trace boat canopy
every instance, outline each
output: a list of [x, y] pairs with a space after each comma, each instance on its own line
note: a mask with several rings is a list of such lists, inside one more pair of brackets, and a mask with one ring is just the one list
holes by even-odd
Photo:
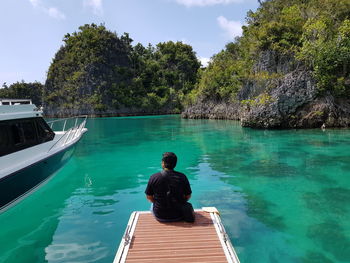
[[0, 121], [4, 120], [17, 119], [27, 118], [38, 117], [42, 117], [42, 108], [37, 108], [34, 104], [33, 105], [31, 100], [27, 99], [0, 99]]

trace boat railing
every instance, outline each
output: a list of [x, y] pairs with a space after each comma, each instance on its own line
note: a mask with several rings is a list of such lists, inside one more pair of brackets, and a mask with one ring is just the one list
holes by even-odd
[[49, 152], [55, 148], [64, 146], [68, 144], [75, 139], [81, 136], [85, 127], [87, 116], [88, 115], [81, 115], [83, 116], [69, 117], [71, 118], [60, 119], [46, 122], [48, 123], [48, 124], [55, 133], [59, 132], [63, 132], [62, 136], [54, 143], [48, 151]]

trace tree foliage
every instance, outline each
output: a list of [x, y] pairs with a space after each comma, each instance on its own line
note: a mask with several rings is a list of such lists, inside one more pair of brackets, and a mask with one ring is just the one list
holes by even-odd
[[339, 25], [333, 25], [334, 21], [328, 17], [322, 17], [311, 19], [304, 25], [305, 31], [303, 36], [304, 44], [298, 56], [305, 61], [309, 66], [313, 68], [321, 92], [331, 92], [335, 95], [340, 97], [341, 96], [350, 97], [350, 20], [348, 19], [343, 20]]
[[49, 69], [44, 96], [45, 102], [52, 107], [63, 107], [71, 109], [78, 109], [81, 113], [85, 109], [89, 112], [101, 113], [106, 112], [113, 112], [119, 109], [136, 109], [146, 112], [163, 111], [172, 112], [180, 111], [182, 107], [182, 97], [192, 90], [197, 80], [197, 72], [200, 66], [191, 46], [178, 42], [159, 43], [156, 47], [151, 46], [145, 47], [140, 44], [132, 46], [132, 40], [126, 32], [121, 36], [106, 29], [104, 25], [91, 24], [80, 27], [78, 32], [65, 35], [64, 44], [56, 54]]
[[41, 83], [37, 82], [30, 83], [26, 83], [24, 81], [18, 82], [12, 84], [8, 87], [5, 83], [1, 89], [0, 87], [0, 98], [13, 99], [31, 99], [34, 104], [38, 106], [43, 104], [42, 103], [42, 98], [43, 86]]
[[232, 100], [243, 85], [243, 81], [258, 77], [260, 73], [253, 69], [262, 52], [275, 52], [277, 58], [285, 57], [295, 59], [312, 70], [317, 81], [320, 92], [331, 92], [334, 96], [350, 97], [350, 1], [346, 0], [269, 0], [260, 2], [260, 6], [256, 12], [249, 11], [246, 19], [247, 23], [243, 28], [243, 35], [227, 46], [224, 50], [212, 57], [210, 64], [201, 74], [200, 80], [195, 90], [191, 92], [192, 100], [209, 98], [217, 100]]
[[242, 71], [242, 65], [240, 60], [240, 56], [238, 48], [238, 45], [234, 43], [229, 43], [223, 51], [213, 56], [207, 68], [201, 72], [200, 79], [195, 89], [192, 93], [192, 98], [189, 99], [192, 103], [196, 96], [200, 96], [205, 99], [206, 98], [210, 98], [211, 100], [220, 101], [229, 99], [233, 99], [233, 98], [242, 85], [241, 81]]

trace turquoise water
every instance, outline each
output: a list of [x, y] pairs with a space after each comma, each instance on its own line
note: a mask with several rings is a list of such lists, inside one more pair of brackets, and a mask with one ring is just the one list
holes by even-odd
[[187, 174], [193, 191], [192, 202], [197, 209], [203, 206], [216, 206], [221, 212], [222, 219], [242, 263], [300, 262], [305, 263], [328, 262], [350, 262], [350, 130], [305, 130], [269, 131], [240, 128], [238, 121], [184, 120], [177, 116], [106, 118], [88, 120], [89, 131], [78, 145], [73, 157], [61, 171], [44, 186], [17, 205], [0, 215], [0, 262], [12, 263], [51, 262], [112, 262], [130, 214], [134, 210], [148, 210], [150, 206], [144, 196], [144, 189], [150, 175], [160, 169], [161, 152], [174, 151], [179, 157], [178, 170]]

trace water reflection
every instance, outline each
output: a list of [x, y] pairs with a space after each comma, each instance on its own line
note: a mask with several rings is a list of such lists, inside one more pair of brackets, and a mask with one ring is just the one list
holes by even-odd
[[45, 259], [50, 262], [85, 262], [83, 263], [95, 262], [105, 257], [108, 253], [109, 247], [103, 247], [100, 242], [93, 242], [95, 243], [83, 244], [74, 243], [56, 244], [50, 245], [44, 249], [46, 253]]
[[21, 202], [4, 213], [0, 215], [0, 224], [5, 227], [0, 230], [0, 240], [4, 241], [0, 247], [1, 262], [42, 262], [45, 257], [44, 248], [52, 243], [52, 239], [60, 218], [62, 209], [65, 206], [64, 201], [71, 195], [75, 188], [74, 184], [67, 184], [66, 182], [70, 178], [64, 173], [74, 170], [74, 166], [70, 161], [63, 170], [62, 170], [47, 184]]
[[241, 172], [249, 176], [260, 176], [275, 177], [275, 178], [287, 176], [287, 177], [292, 176], [298, 176], [300, 175], [300, 171], [296, 168], [285, 163], [279, 162], [274, 161], [276, 160], [270, 159], [261, 159], [249, 163], [248, 165], [241, 166], [240, 171], [241, 169]]
[[[208, 195], [207, 204], [212, 203], [229, 214], [234, 218], [239, 214], [245, 214], [245, 224], [238, 219], [239, 223], [234, 220], [227, 221], [229, 232], [233, 229], [242, 233], [242, 228], [247, 232], [233, 239], [235, 244], [248, 248], [250, 243], [254, 243], [256, 248], [262, 250], [267, 249], [253, 234], [262, 235], [265, 229], [257, 226], [261, 223], [270, 229], [266, 234], [273, 237], [273, 230], [288, 234], [285, 236], [281, 235], [277, 244], [273, 242], [274, 246], [269, 248], [265, 259], [259, 258], [259, 262], [329, 262], [348, 261], [347, 253], [340, 257], [342, 249], [336, 250], [334, 245], [329, 248], [327, 255], [306, 248], [327, 243], [331, 238], [326, 231], [322, 232], [318, 227], [313, 226], [311, 231], [308, 223], [322, 219], [325, 220], [340, 219], [339, 226], [350, 227], [346, 219], [349, 215], [349, 171], [350, 155], [343, 155], [347, 152], [346, 146], [350, 141], [344, 139], [345, 132], [336, 130], [322, 134], [318, 130], [296, 131], [266, 131], [260, 132], [242, 129], [231, 133], [236, 136], [222, 134], [222, 138], [213, 139], [204, 133], [200, 134], [197, 139], [206, 155], [206, 162], [216, 172], [212, 174], [224, 182], [240, 189], [242, 201], [239, 205], [234, 201], [230, 204], [224, 196], [234, 199], [231, 195], [221, 189], [220, 195], [223, 201], [216, 201], [215, 194]], [[336, 231], [337, 246], [347, 247], [348, 239], [343, 231], [338, 227]], [[240, 255], [244, 262], [255, 262], [256, 258], [247, 255], [243, 251]], [[288, 235], [298, 242], [303, 245], [298, 252], [298, 244], [292, 245], [288, 242]], [[279, 248], [291, 250], [291, 246], [295, 248], [294, 255], [285, 255]], [[312, 237], [319, 241], [305, 240], [304, 236]], [[257, 222], [251, 221], [248, 217], [257, 219]], [[338, 187], [339, 182], [345, 187]], [[285, 241], [290, 244], [280, 245]], [[317, 189], [316, 193], [309, 191]], [[316, 255], [313, 260], [310, 255]], [[321, 226], [331, 228], [326, 225]]]
[[5, 241], [0, 248], [0, 262], [111, 262], [131, 212], [135, 210], [149, 210], [149, 205], [144, 196], [144, 189], [150, 175], [159, 170], [161, 153], [165, 151], [175, 151], [179, 157], [178, 170], [188, 174], [193, 192], [192, 202], [196, 208], [203, 206], [215, 206], [220, 210], [223, 222], [234, 244], [242, 263], [249, 262], [269, 263], [274, 262], [350, 262], [348, 249], [349, 245], [350, 187], [348, 146], [350, 139], [346, 131], [328, 130], [324, 133], [318, 130], [294, 131], [266, 131], [241, 128], [236, 121], [183, 120], [176, 116], [163, 116], [147, 118], [126, 118], [92, 119], [88, 121], [89, 131], [80, 143], [73, 158], [63, 170], [44, 188], [7, 213], [0, 215], [0, 223], [7, 227], [0, 230], [0, 239]]

